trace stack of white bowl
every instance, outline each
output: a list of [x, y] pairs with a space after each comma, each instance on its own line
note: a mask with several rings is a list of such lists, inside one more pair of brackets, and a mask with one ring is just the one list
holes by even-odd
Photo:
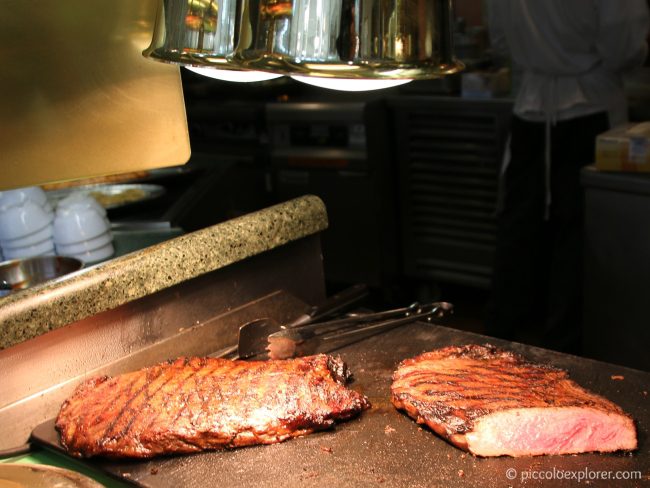
[[54, 255], [55, 251], [53, 239], [53, 212], [44, 192], [40, 187], [29, 187], [0, 192], [0, 243], [1, 255], [6, 259], [26, 258], [42, 255]]
[[74, 193], [58, 202], [53, 225], [54, 242], [57, 254], [81, 259], [85, 264], [91, 264], [106, 259], [114, 254], [113, 237], [110, 231], [110, 223], [106, 215], [106, 211], [93, 197], [80, 193]]

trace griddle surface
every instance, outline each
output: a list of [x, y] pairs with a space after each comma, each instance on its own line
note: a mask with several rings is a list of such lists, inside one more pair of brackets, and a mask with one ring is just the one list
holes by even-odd
[[[624, 473], [641, 470], [642, 480], [591, 480], [588, 486], [644, 486], [650, 481], [650, 466], [648, 392], [650, 388], [650, 374], [618, 366], [499, 340], [443, 327], [418, 323], [390, 331], [337, 351], [350, 367], [355, 379], [350, 386], [368, 396], [374, 406], [356, 419], [337, 425], [335, 429], [310, 435], [271, 446], [257, 446], [232, 450], [162, 458], [146, 461], [125, 461], [89, 460], [88, 464], [140, 486], [157, 488], [218, 486], [241, 487], [255, 486], [276, 487], [298, 486], [305, 487], [469, 487], [540, 486], [568, 487], [583, 486], [575, 479], [557, 479], [605, 471]], [[578, 383], [618, 404], [638, 422], [639, 450], [633, 454], [585, 454], [569, 456], [545, 456], [529, 458], [477, 458], [452, 446], [395, 409], [388, 400], [392, 372], [401, 360], [438, 347], [486, 342], [518, 352], [531, 360], [565, 368]], [[47, 447], [62, 450], [52, 420], [34, 429], [33, 440]], [[529, 479], [523, 484], [522, 476], [553, 477], [542, 481]], [[611, 376], [624, 376], [623, 380], [614, 380]]]

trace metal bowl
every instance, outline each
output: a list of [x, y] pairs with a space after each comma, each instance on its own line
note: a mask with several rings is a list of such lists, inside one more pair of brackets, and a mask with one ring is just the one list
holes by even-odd
[[0, 263], [0, 296], [3, 296], [14, 291], [25, 289], [33, 286], [68, 274], [83, 268], [83, 262], [76, 258], [61, 256], [38, 256], [38, 257], [10, 260]]

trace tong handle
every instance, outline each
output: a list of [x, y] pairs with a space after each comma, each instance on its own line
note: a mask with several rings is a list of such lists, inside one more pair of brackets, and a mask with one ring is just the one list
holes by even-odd
[[303, 315], [294, 320], [285, 327], [296, 327], [313, 323], [327, 317], [335, 314], [349, 306], [366, 297], [369, 293], [367, 285], [363, 284], [356, 284], [329, 297], [322, 303], [312, 307]]
[[360, 330], [375, 330], [395, 324], [399, 325], [426, 318], [441, 317], [446, 313], [453, 311], [453, 305], [447, 302], [435, 302], [422, 305], [416, 302], [409, 306], [377, 313], [357, 314], [348, 314], [347, 318], [304, 325], [283, 330], [270, 335], [269, 338], [283, 337], [295, 340], [302, 341], [317, 337], [324, 337], [330, 333], [340, 336], [345, 333], [340, 330], [356, 327], [349, 333], [353, 334]]
[[[268, 344], [267, 349], [270, 359], [285, 359], [299, 355], [312, 354], [322, 346], [337, 347], [338, 342], [350, 343], [373, 335], [384, 330], [392, 329], [408, 323], [424, 319], [431, 321], [435, 318], [440, 318], [449, 313], [453, 313], [453, 305], [447, 302], [436, 302], [422, 307], [418, 306], [415, 313], [407, 313], [398, 318], [385, 319], [378, 322], [338, 321], [308, 325], [280, 331], [268, 336]], [[338, 328], [327, 327], [323, 331], [323, 326], [330, 325], [337, 322]], [[363, 318], [372, 315], [376, 317], [376, 314], [369, 314]], [[342, 327], [341, 322], [346, 322]]]
[[313, 333], [324, 332], [328, 330], [335, 330], [356, 325], [394, 317], [398, 317], [407, 315], [416, 311], [419, 304], [416, 303], [406, 307], [375, 313], [347, 313], [344, 318], [318, 322], [315, 320], [304, 321], [302, 324], [293, 322], [291, 324], [282, 327], [283, 331], [289, 329], [299, 329], [300, 335], [309, 336]]
[[386, 320], [375, 323], [367, 323], [352, 329], [339, 332], [334, 332], [329, 335], [324, 335], [320, 337], [320, 341], [339, 340], [362, 335], [370, 335], [383, 330], [396, 327], [420, 320], [424, 320], [431, 321], [436, 318], [442, 318], [448, 313], [453, 313], [453, 305], [447, 302], [435, 302], [422, 311], [399, 318]]

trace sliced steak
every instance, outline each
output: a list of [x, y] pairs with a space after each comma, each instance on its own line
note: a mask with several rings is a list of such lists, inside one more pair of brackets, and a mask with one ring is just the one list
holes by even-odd
[[608, 452], [620, 450], [633, 450], [637, 448], [636, 432], [633, 420], [616, 405], [608, 400], [584, 389], [571, 380], [566, 372], [549, 366], [527, 362], [523, 357], [491, 346], [467, 345], [460, 347], [446, 347], [403, 361], [393, 375], [391, 390], [391, 400], [395, 407], [403, 410], [419, 423], [425, 424], [435, 432], [455, 445], [478, 456], [519, 456], [579, 453], [593, 451]]
[[85, 381], [63, 404], [56, 422], [62, 444], [73, 456], [84, 457], [98, 456], [146, 458], [163, 454], [186, 453], [259, 444], [271, 444], [331, 427], [336, 421], [349, 419], [371, 405], [366, 397], [344, 386], [349, 373], [340, 358], [322, 355], [287, 360], [267, 361], [236, 361], [212, 358], [182, 358], [114, 377], [102, 377]]

